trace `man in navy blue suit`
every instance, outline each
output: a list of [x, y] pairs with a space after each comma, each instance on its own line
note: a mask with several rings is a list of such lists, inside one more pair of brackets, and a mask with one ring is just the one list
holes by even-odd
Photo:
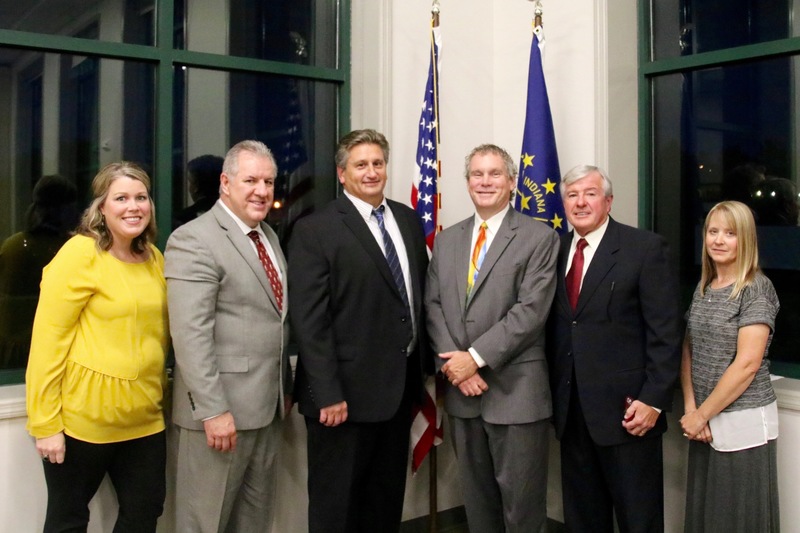
[[670, 409], [680, 365], [680, 320], [677, 283], [669, 261], [665, 240], [653, 233], [620, 224], [609, 216], [613, 199], [612, 183], [601, 169], [593, 166], [579, 166], [566, 173], [560, 184], [566, 215], [574, 231], [562, 236], [558, 263], [556, 295], [550, 316], [547, 340], [555, 427], [561, 447], [562, 485], [565, 521], [569, 531], [612, 533], [614, 513], [621, 532], [658, 532], [664, 529], [663, 502], [662, 436], [666, 429], [665, 411]]
[[292, 324], [299, 347], [295, 393], [308, 430], [309, 531], [313, 532], [397, 532], [401, 518], [407, 467], [412, 403], [420, 401], [422, 389], [422, 361], [426, 360], [427, 346], [422, 310], [424, 281], [428, 260], [422, 227], [413, 209], [385, 198], [389, 146], [384, 136], [373, 130], [358, 130], [345, 135], [340, 141], [336, 156], [337, 174], [345, 194], [296, 224], [289, 248], [289, 294]]

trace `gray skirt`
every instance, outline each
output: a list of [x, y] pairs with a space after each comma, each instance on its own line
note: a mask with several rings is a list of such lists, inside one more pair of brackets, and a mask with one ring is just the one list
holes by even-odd
[[710, 445], [695, 441], [689, 442], [688, 472], [685, 523], [685, 533], [757, 533], [776, 533], [780, 531], [777, 468], [777, 438], [762, 446], [735, 452], [717, 452]]

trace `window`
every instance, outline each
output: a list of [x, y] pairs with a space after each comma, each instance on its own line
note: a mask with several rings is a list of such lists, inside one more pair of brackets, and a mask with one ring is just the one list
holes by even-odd
[[42, 266], [55, 254], [88, 202], [90, 183], [100, 166], [125, 158], [141, 164], [152, 177], [162, 247], [186, 206], [195, 203], [186, 165], [202, 155], [223, 156], [231, 145], [247, 137], [261, 140], [274, 151], [279, 166], [276, 202], [268, 220], [285, 242], [296, 219], [335, 198], [337, 188], [332, 156], [337, 138], [347, 128], [349, 65], [338, 56], [344, 38], [341, 20], [348, 20], [349, 2], [337, 0], [103, 0], [45, 0], [34, 2], [0, 0], [0, 384], [22, 382]]
[[773, 373], [800, 377], [800, 331], [796, 326], [800, 321], [800, 255], [798, 142], [800, 131], [797, 102], [800, 71], [800, 43], [791, 38], [796, 32], [792, 26], [793, 3], [782, 0], [773, 2], [684, 0], [653, 0], [642, 4], [654, 28], [646, 43], [650, 54], [642, 65], [645, 100], [643, 124], [649, 125], [647, 158], [644, 162], [645, 189], [653, 192], [647, 199], [653, 229], [668, 238], [680, 276], [684, 306], [688, 305], [699, 278], [703, 220], [709, 209], [719, 201], [730, 199], [742, 201], [751, 207], [757, 221], [761, 267], [775, 286], [782, 304], [770, 353]]

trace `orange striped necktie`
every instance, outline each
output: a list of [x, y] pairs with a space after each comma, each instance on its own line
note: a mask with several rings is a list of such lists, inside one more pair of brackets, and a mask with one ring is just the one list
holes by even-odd
[[486, 222], [483, 222], [480, 227], [475, 245], [471, 257], [469, 268], [467, 284], [467, 297], [469, 297], [479, 273], [481, 266], [486, 254], [487, 249], [486, 242], [486, 232], [487, 226]]

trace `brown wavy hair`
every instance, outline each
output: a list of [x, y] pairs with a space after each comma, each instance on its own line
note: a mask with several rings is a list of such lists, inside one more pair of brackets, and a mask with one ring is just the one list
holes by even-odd
[[94, 238], [99, 249], [106, 251], [110, 249], [114, 240], [106, 226], [104, 217], [100, 210], [100, 206], [105, 202], [112, 182], [121, 177], [126, 177], [142, 182], [148, 193], [148, 200], [150, 204], [151, 214], [148, 225], [140, 235], [133, 239], [131, 246], [131, 251], [137, 254], [147, 253], [150, 244], [155, 242], [157, 231], [155, 209], [151, 194], [151, 181], [148, 175], [141, 167], [134, 163], [125, 161], [121, 161], [109, 164], [102, 168], [94, 178], [91, 185], [93, 198], [89, 206], [84, 212], [76, 232], [78, 234]]

